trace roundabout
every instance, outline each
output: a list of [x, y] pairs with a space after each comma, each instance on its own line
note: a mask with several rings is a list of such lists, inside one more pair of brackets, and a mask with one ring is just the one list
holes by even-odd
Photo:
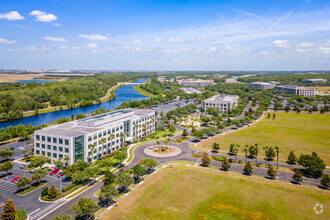
[[171, 146], [157, 146], [153, 145], [155, 146], [150, 146], [144, 149], [144, 153], [147, 155], [154, 157], [173, 157], [178, 155], [181, 153], [181, 149], [179, 147]]

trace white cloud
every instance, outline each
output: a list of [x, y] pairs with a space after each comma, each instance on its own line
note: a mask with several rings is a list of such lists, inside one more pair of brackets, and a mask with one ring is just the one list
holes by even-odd
[[314, 43], [310, 42], [305, 42], [301, 43], [297, 46], [300, 48], [310, 48], [314, 46]]
[[323, 53], [328, 54], [330, 54], [330, 47], [319, 47], [318, 49]]
[[14, 40], [9, 40], [2, 38], [0, 38], [0, 44], [13, 44], [17, 42]]
[[64, 38], [60, 37], [56, 37], [46, 36], [45, 35], [44, 40], [50, 41], [61, 42], [67, 42], [68, 40]]
[[266, 51], [261, 51], [260, 50], [259, 55], [265, 56], [274, 55], [275, 53], [274, 52]]
[[192, 50], [188, 48], [179, 48], [177, 49], [166, 49], [162, 50], [163, 53], [170, 54], [181, 52], [188, 52]]
[[284, 48], [288, 48], [289, 46], [289, 41], [287, 40], [274, 40], [272, 43], [277, 47]]
[[208, 49], [210, 50], [208, 51], [213, 52], [217, 52], [218, 51], [216, 47], [212, 47]]
[[54, 23], [53, 25], [59, 27], [63, 25], [59, 23]]
[[82, 38], [83, 38], [94, 41], [100, 41], [109, 39], [107, 37], [107, 36], [102, 35], [98, 34], [92, 34], [88, 35], [84, 34], [80, 34], [79, 37]]
[[53, 14], [48, 13], [41, 11], [35, 10], [29, 13], [31, 14], [28, 15], [35, 16], [35, 21], [46, 22], [51, 22], [57, 20], [57, 16], [56, 16]]
[[200, 35], [202, 36], [198, 36], [197, 39], [197, 40], [202, 41], [204, 41], [208, 39], [209, 38], [204, 35]]
[[98, 49], [98, 47], [96, 43], [90, 43], [86, 45], [86, 48], [91, 49]]
[[184, 39], [180, 36], [175, 36], [177, 37], [170, 37], [168, 40], [168, 42], [182, 42], [183, 40]]
[[15, 20], [21, 20], [25, 19], [24, 17], [20, 15], [17, 11], [10, 11], [12, 12], [5, 13], [1, 14], [3, 13], [0, 13], [0, 19]]
[[57, 48], [63, 50], [65, 49], [69, 49], [69, 46], [61, 46]]
[[35, 47], [37, 46], [26, 46], [28, 47], [19, 48], [11, 49], [7, 49], [7, 51], [17, 52], [26, 51], [42, 51], [51, 50], [52, 48], [45, 46]]
[[140, 44], [144, 43], [140, 40], [136, 40], [132, 42], [135, 44]]
[[161, 37], [155, 36], [153, 39], [153, 41], [157, 43], [162, 41], [166, 38], [165, 37]]

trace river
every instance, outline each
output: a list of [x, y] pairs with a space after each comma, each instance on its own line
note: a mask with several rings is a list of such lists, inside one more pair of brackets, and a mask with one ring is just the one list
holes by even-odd
[[[69, 118], [72, 114], [76, 116], [77, 114], [82, 113], [86, 114], [96, 110], [97, 108], [101, 107], [107, 110], [115, 109], [119, 106], [125, 101], [132, 101], [145, 99], [150, 97], [142, 95], [133, 89], [134, 85], [126, 85], [119, 88], [116, 92], [116, 96], [113, 100], [99, 104], [97, 104], [90, 106], [76, 108], [67, 110], [57, 111], [41, 114], [37, 116], [32, 116], [26, 117], [19, 119], [2, 122], [0, 122], [0, 128], [5, 127], [5, 128], [11, 125], [15, 126], [19, 124], [27, 125], [31, 123], [34, 126], [45, 124], [55, 121], [61, 118]], [[141, 79], [134, 82], [141, 83], [146, 81], [149, 79]]]

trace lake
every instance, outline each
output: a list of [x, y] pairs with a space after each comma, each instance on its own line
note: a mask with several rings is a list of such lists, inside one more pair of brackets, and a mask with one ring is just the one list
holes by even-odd
[[[31, 123], [34, 126], [45, 124], [55, 121], [61, 118], [69, 118], [72, 114], [76, 116], [77, 114], [82, 113], [86, 114], [96, 110], [97, 108], [101, 107], [107, 110], [115, 109], [119, 106], [125, 101], [132, 101], [145, 99], [150, 97], [142, 95], [133, 89], [137, 85], [127, 85], [123, 86], [116, 91], [116, 96], [113, 100], [99, 104], [91, 105], [93, 106], [80, 107], [78, 108], [52, 112], [41, 114], [38, 116], [31, 116], [9, 121], [4, 122], [0, 122], [0, 128], [4, 127], [13, 126], [20, 124], [26, 125]], [[150, 79], [141, 79], [134, 82], [141, 83], [146, 81]]]

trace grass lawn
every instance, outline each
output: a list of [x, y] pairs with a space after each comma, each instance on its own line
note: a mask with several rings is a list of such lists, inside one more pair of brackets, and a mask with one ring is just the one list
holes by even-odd
[[135, 90], [141, 94], [145, 96], [152, 97], [157, 96], [145, 90], [143, 90], [140, 86], [136, 86], [132, 88], [134, 88], [134, 90]]
[[301, 187], [267, 180], [248, 177], [222, 172], [215, 170], [206, 169], [173, 165], [172, 168], [167, 167], [157, 173], [122, 201], [121, 201], [101, 219], [221, 219], [219, 218], [228, 219], [330, 219], [330, 213], [325, 210], [323, 214], [317, 215], [312, 211], [315, 204], [319, 203], [328, 208], [330, 204], [330, 192]]
[[[251, 145], [258, 143], [261, 149], [260, 157], [264, 155], [263, 146], [279, 146], [281, 151], [280, 155], [280, 159], [285, 160], [286, 158], [286, 151], [289, 153], [293, 149], [297, 157], [302, 153], [309, 154], [314, 151], [324, 160], [327, 165], [330, 165], [330, 114], [318, 114], [292, 113], [276, 112], [276, 120], [268, 119], [265, 117], [251, 127], [249, 128], [244, 128], [224, 134], [224, 135], [217, 136], [202, 142], [198, 146], [201, 148], [211, 149], [214, 142], [220, 143], [220, 152], [229, 152], [229, 145], [233, 143], [237, 143], [241, 145], [241, 149], [245, 144]], [[243, 154], [240, 149], [238, 154]]]

